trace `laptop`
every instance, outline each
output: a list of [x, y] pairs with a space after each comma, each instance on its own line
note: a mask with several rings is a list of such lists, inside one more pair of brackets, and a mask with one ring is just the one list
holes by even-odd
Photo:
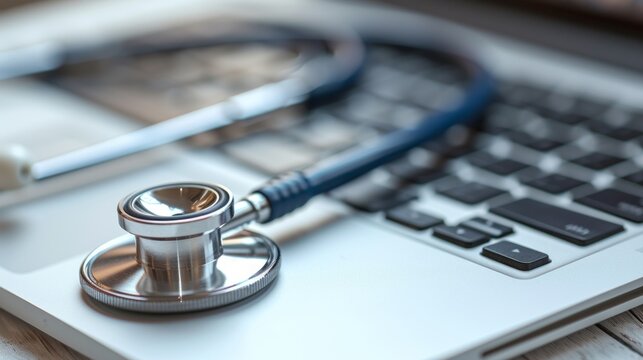
[[[498, 96], [473, 126], [453, 128], [441, 138], [414, 149], [407, 156], [309, 204], [305, 209], [271, 225], [255, 228], [278, 242], [283, 255], [281, 273], [270, 287], [249, 299], [219, 309], [172, 315], [142, 314], [112, 309], [91, 300], [81, 292], [78, 277], [80, 263], [93, 248], [124, 233], [117, 224], [116, 204], [123, 196], [152, 185], [180, 181], [212, 182], [226, 185], [239, 197], [275, 174], [308, 166], [330, 155], [409, 124], [428, 111], [437, 111], [462, 93], [462, 78], [449, 64], [389, 45], [370, 44], [370, 59], [362, 80], [346, 96], [314, 109], [293, 108], [261, 121], [215, 133], [204, 134], [188, 141], [0, 194], [0, 307], [93, 359], [235, 358], [504, 359], [516, 356], [643, 303], [643, 149], [643, 79], [632, 57], [642, 50], [634, 35], [601, 28], [588, 29], [575, 19], [602, 19], [601, 23], [639, 26], [635, 2], [570, 2], [564, 6], [553, 2], [420, 2], [401, 5], [333, 2], [217, 3], [175, 1], [135, 2], [40, 2], [1, 13], [0, 34], [3, 49], [61, 38], [72, 44], [186, 31], [227, 31], [237, 26], [233, 19], [247, 12], [317, 21], [322, 16], [349, 23], [362, 33], [393, 32], [408, 38], [433, 36], [462, 45], [493, 71], [499, 82]], [[22, 143], [37, 160], [61, 154], [206, 105], [247, 87], [268, 81], [292, 64], [292, 53], [264, 46], [232, 46], [71, 66], [53, 74], [0, 82], [1, 143]]]

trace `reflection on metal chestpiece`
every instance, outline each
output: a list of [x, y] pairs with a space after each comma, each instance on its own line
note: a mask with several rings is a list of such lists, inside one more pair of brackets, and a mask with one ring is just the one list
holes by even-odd
[[[134, 235], [117, 238], [94, 250], [85, 260], [81, 268], [81, 284], [84, 291], [94, 299], [112, 306], [128, 310], [147, 312], [180, 312], [197, 310], [225, 305], [246, 298], [268, 285], [277, 275], [280, 263], [280, 254], [277, 245], [266, 237], [247, 231], [239, 232], [222, 240], [222, 227], [229, 222], [242, 225], [261, 216], [257, 200], [243, 200], [235, 207], [232, 193], [224, 186], [190, 183], [157, 186], [132, 194], [121, 201], [118, 206], [119, 222], [122, 228]], [[238, 206], [242, 219], [234, 221], [234, 211]]]

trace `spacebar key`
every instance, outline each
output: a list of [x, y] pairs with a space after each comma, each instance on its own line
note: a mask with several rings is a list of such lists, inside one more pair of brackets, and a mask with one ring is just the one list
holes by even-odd
[[551, 205], [534, 200], [525, 198], [500, 206], [490, 209], [491, 212], [498, 215], [579, 245], [588, 245], [617, 233], [624, 231], [624, 229], [621, 225], [610, 222]]

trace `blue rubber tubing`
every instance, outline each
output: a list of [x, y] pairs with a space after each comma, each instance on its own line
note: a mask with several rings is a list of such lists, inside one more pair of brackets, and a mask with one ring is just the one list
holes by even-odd
[[[479, 63], [457, 52], [438, 46], [428, 44], [420, 48], [412, 48], [441, 58], [456, 65], [463, 70], [469, 80], [465, 94], [458, 103], [451, 107], [427, 116], [414, 127], [397, 130], [381, 137], [374, 143], [348, 150], [307, 169], [283, 175], [272, 180], [256, 191], [266, 197], [271, 207], [271, 215], [265, 222], [274, 220], [302, 206], [313, 197], [330, 191], [400, 157], [410, 150], [424, 143], [440, 136], [452, 126], [469, 123], [477, 118], [495, 94], [495, 81], [492, 75]], [[334, 90], [338, 89], [348, 84], [336, 84]], [[346, 77], [346, 83], [356, 80]]]

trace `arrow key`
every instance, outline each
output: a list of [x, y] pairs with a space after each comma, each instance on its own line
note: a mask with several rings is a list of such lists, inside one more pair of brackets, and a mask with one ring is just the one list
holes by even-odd
[[548, 255], [530, 248], [513, 243], [509, 241], [501, 241], [485, 247], [481, 251], [482, 255], [494, 260], [522, 271], [526, 271], [531, 270], [546, 264], [551, 261]]
[[470, 248], [478, 246], [489, 241], [489, 237], [486, 235], [477, 231], [461, 226], [453, 226], [441, 225], [434, 228], [433, 234], [434, 236], [465, 248]]

